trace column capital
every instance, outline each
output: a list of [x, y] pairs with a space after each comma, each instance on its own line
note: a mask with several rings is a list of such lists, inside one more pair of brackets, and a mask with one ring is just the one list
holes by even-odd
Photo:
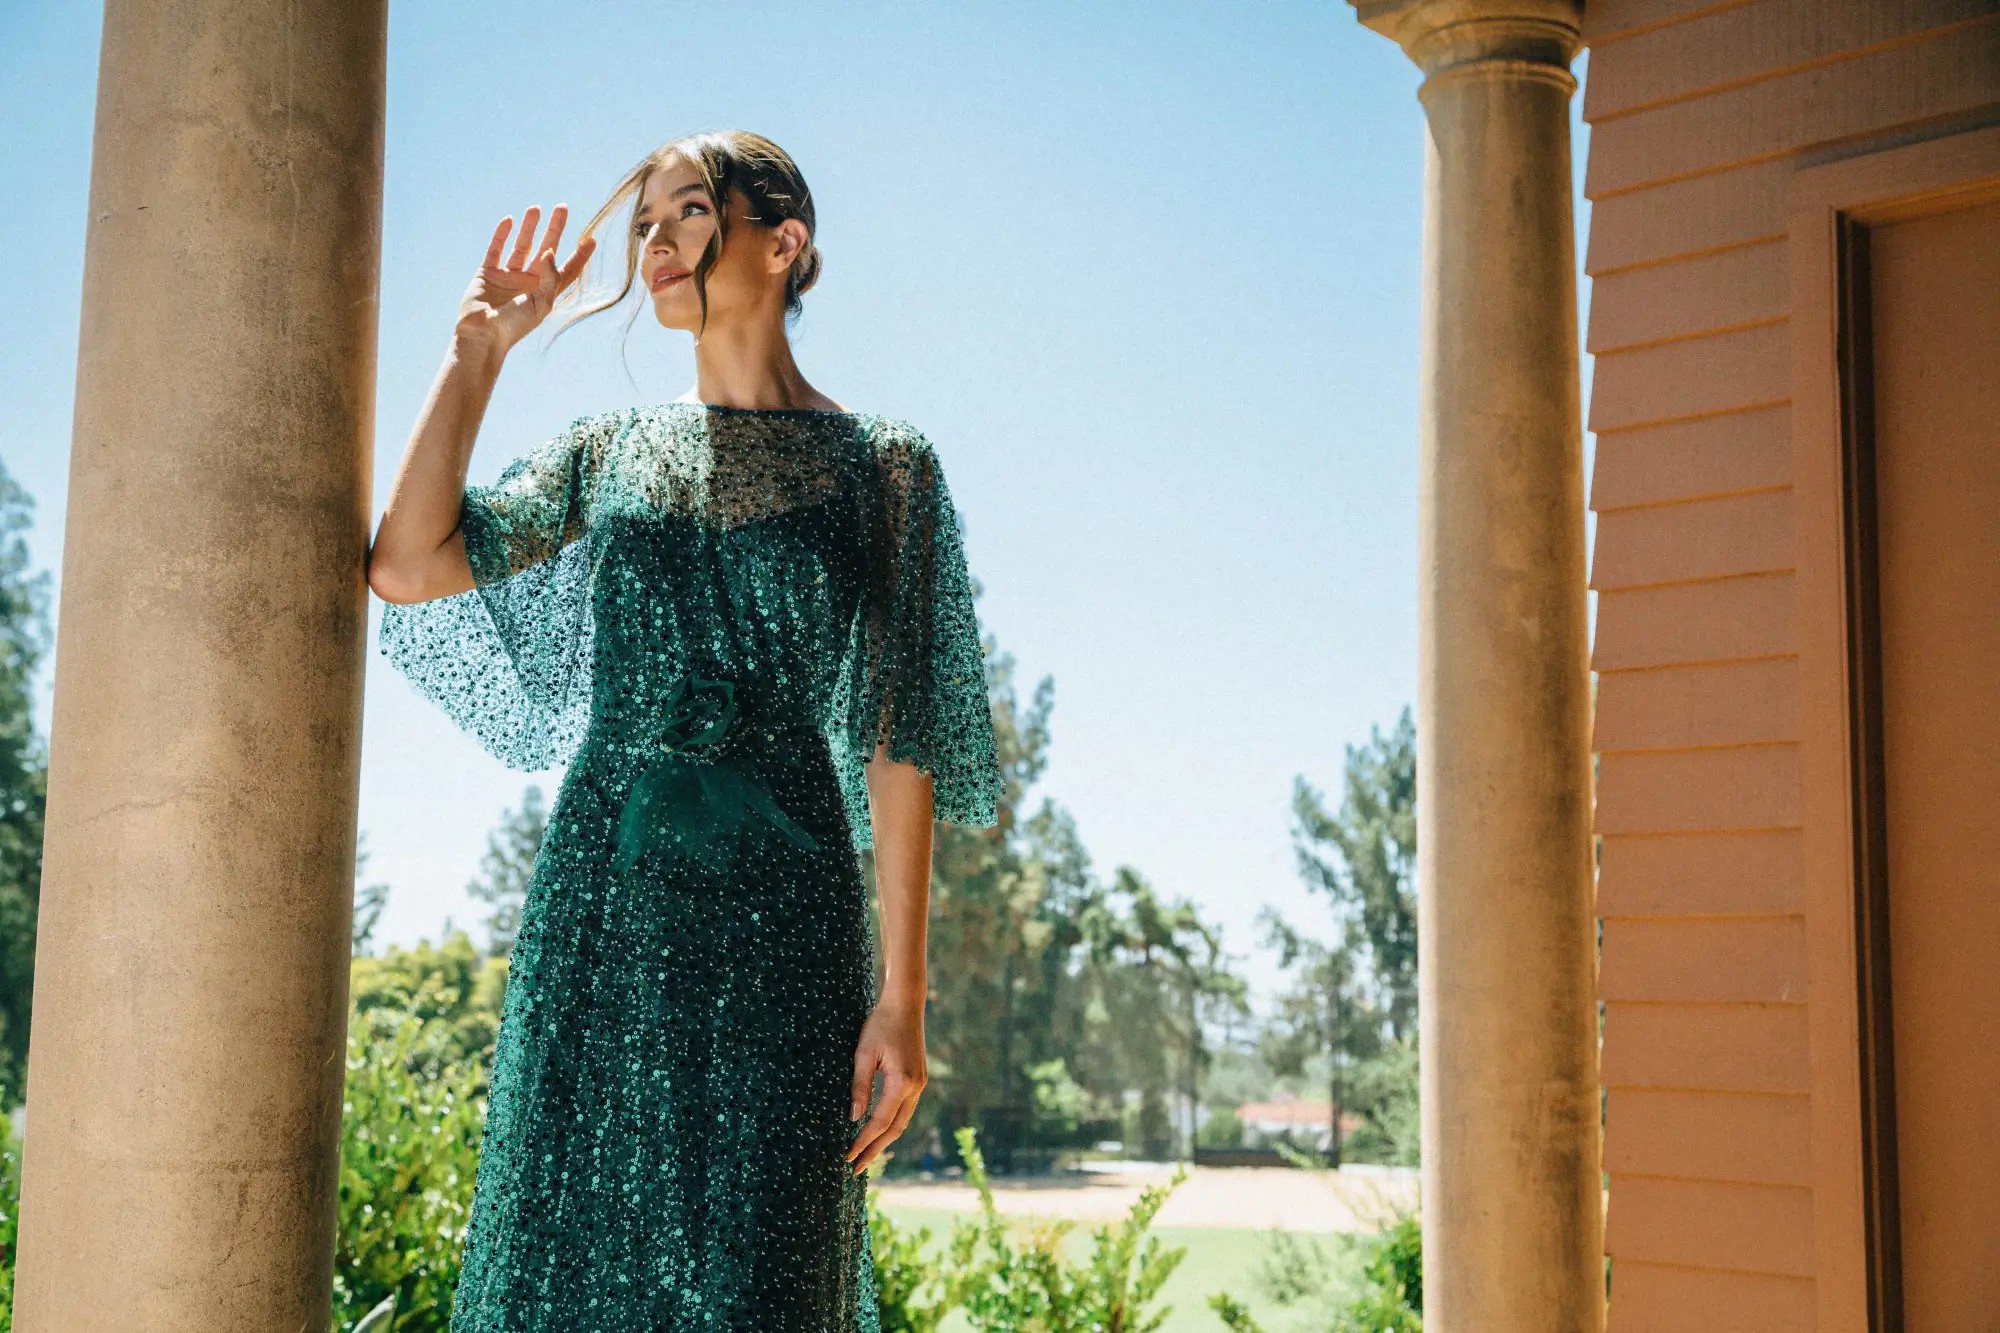
[[1581, 45], [1582, 0], [1349, 0], [1363, 25], [1395, 41], [1426, 75], [1425, 89], [1441, 79], [1478, 74], [1550, 79], [1572, 92], [1576, 84], [1568, 66]]

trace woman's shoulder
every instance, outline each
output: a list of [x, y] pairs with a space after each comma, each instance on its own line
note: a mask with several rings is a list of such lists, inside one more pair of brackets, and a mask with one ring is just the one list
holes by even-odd
[[586, 412], [573, 417], [556, 437], [567, 460], [587, 486], [594, 487], [604, 473], [615, 442], [630, 429], [638, 411], [628, 406]]
[[633, 415], [633, 408], [613, 408], [587, 412], [573, 416], [558, 430], [529, 452], [534, 453], [558, 453], [573, 460], [581, 460], [586, 466], [601, 460], [605, 446], [629, 424]]
[[864, 434], [875, 461], [882, 465], [909, 465], [916, 462], [933, 460], [937, 451], [935, 443], [926, 433], [904, 416], [865, 413], [867, 428]]
[[574, 417], [566, 428], [567, 433], [578, 439], [595, 441], [614, 435], [628, 427], [648, 409], [636, 406], [622, 406], [586, 412]]

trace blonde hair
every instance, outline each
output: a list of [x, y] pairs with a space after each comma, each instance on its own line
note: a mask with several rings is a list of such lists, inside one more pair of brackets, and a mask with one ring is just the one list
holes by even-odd
[[[808, 238], [788, 272], [785, 296], [786, 319], [795, 321], [803, 308], [801, 294], [812, 287], [821, 273], [822, 255], [813, 238], [816, 222], [812, 196], [793, 158], [769, 138], [746, 130], [713, 130], [680, 137], [658, 147], [627, 172], [580, 233], [592, 236], [622, 201], [631, 198], [634, 213], [651, 176], [679, 161], [693, 166], [717, 205], [717, 229], [691, 273], [705, 324], [708, 311], [705, 280], [718, 259], [729, 228], [728, 195], [732, 188], [740, 191], [750, 203], [745, 219], [771, 227], [793, 217], [804, 223]], [[619, 304], [632, 289], [642, 252], [640, 240], [627, 226], [624, 282], [613, 297], [568, 316], [552, 338], [581, 320]], [[557, 298], [558, 305], [579, 300], [582, 283], [574, 284]]]

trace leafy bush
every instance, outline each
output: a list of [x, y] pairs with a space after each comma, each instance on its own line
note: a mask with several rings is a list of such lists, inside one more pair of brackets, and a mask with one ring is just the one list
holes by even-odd
[[1076, 1224], [1069, 1220], [1038, 1223], [1017, 1243], [995, 1207], [984, 1162], [971, 1127], [961, 1127], [955, 1137], [970, 1180], [979, 1193], [980, 1211], [972, 1220], [954, 1220], [944, 1280], [948, 1305], [963, 1309], [973, 1330], [983, 1333], [1148, 1333], [1162, 1324], [1171, 1309], [1149, 1310], [1163, 1284], [1185, 1256], [1185, 1247], [1163, 1249], [1159, 1238], [1145, 1235], [1158, 1209], [1185, 1178], [1186, 1166], [1178, 1166], [1167, 1186], [1147, 1186], [1122, 1223], [1093, 1228], [1089, 1262], [1076, 1266], [1059, 1252], [1063, 1240]]
[[1233, 1333], [1263, 1333], [1262, 1328], [1250, 1314], [1247, 1307], [1225, 1292], [1211, 1294], [1208, 1301], [1210, 1308], [1216, 1312], [1226, 1328]]
[[[470, 1209], [486, 1109], [484, 1094], [505, 979], [504, 963], [480, 958], [459, 935], [444, 943], [354, 960], [343, 1110], [333, 1311], [334, 1329], [386, 1333], [447, 1333]], [[976, 1216], [954, 1220], [942, 1263], [926, 1254], [931, 1230], [902, 1231], [869, 1200], [868, 1219], [884, 1333], [937, 1333], [950, 1310], [963, 1309], [974, 1333], [1152, 1333], [1171, 1311], [1153, 1305], [1186, 1252], [1147, 1234], [1158, 1210], [1187, 1174], [1182, 1165], [1164, 1186], [1148, 1186], [1121, 1223], [1092, 1228], [1088, 1259], [1076, 1263], [1059, 1252], [1076, 1223], [1064, 1220], [1039, 1225], [1017, 1241], [998, 1212], [973, 1128], [958, 1130], [957, 1144], [981, 1203]], [[10, 1333], [20, 1155], [11, 1124], [0, 1116], [0, 1333]], [[1059, 1104], [1066, 1077], [1049, 1068], [1045, 1082]]]
[[1242, 1147], [1245, 1142], [1245, 1132], [1243, 1123], [1233, 1107], [1218, 1107], [1210, 1110], [1199, 1128], [1197, 1139], [1198, 1145], [1204, 1147], [1229, 1148]]
[[1363, 1294], [1336, 1315], [1332, 1333], [1422, 1333], [1422, 1242], [1420, 1222], [1415, 1215], [1404, 1215], [1382, 1233], [1363, 1269], [1367, 1284]]
[[1336, 1279], [1337, 1262], [1316, 1237], [1278, 1230], [1268, 1233], [1267, 1252], [1252, 1276], [1258, 1290], [1274, 1304], [1292, 1305], [1324, 1297]]
[[[1421, 1225], [1417, 1215], [1404, 1215], [1368, 1243], [1359, 1293], [1340, 1298], [1328, 1315], [1328, 1333], [1422, 1333], [1422, 1252]], [[1293, 1240], [1280, 1245], [1276, 1272], [1293, 1281], [1293, 1296], [1332, 1291], [1329, 1272], [1305, 1258]], [[1211, 1294], [1207, 1302], [1231, 1333], [1265, 1333], [1246, 1307], [1226, 1292]]]
[[347, 1330], [388, 1297], [396, 1298], [396, 1333], [441, 1333], [447, 1329], [475, 1176], [485, 1105], [476, 1092], [484, 1074], [477, 1066], [440, 1063], [435, 1028], [408, 1014], [393, 1022], [379, 1012], [375, 1021], [354, 1023], [349, 1034], [339, 1194], [339, 1222], [334, 1290], [334, 1327]]
[[1028, 1066], [1026, 1072], [1032, 1087], [1033, 1127], [1039, 1141], [1053, 1143], [1072, 1142], [1089, 1108], [1089, 1094], [1073, 1078], [1063, 1057], [1055, 1058]]
[[1414, 1039], [1390, 1042], [1374, 1056], [1356, 1063], [1349, 1071], [1350, 1104], [1362, 1111], [1363, 1121], [1343, 1146], [1343, 1160], [1415, 1167], [1420, 1163], [1419, 1058]]
[[351, 1027], [371, 1036], [390, 1033], [410, 1017], [424, 1026], [416, 1055], [416, 1071], [432, 1079], [451, 1066], [475, 1069], [483, 1075], [489, 1069], [499, 1026], [508, 968], [506, 960], [481, 955], [465, 932], [455, 932], [437, 945], [424, 941], [411, 948], [390, 948], [383, 955], [355, 957], [350, 968]]
[[882, 1333], [936, 1333], [950, 1307], [941, 1278], [924, 1253], [933, 1232], [928, 1227], [918, 1227], [914, 1234], [905, 1231], [875, 1205], [872, 1190], [866, 1205]]

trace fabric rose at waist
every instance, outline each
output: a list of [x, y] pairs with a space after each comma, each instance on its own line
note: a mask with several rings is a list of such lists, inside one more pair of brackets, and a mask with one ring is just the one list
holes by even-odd
[[627, 795], [620, 814], [613, 865], [629, 872], [648, 856], [683, 859], [720, 869], [744, 835], [764, 831], [813, 852], [821, 845], [782, 808], [766, 778], [774, 766], [807, 762], [824, 738], [808, 718], [756, 706], [757, 692], [736, 681], [689, 670], [675, 677], [658, 709], [643, 722], [619, 727], [631, 737], [631, 753], [643, 766]]

